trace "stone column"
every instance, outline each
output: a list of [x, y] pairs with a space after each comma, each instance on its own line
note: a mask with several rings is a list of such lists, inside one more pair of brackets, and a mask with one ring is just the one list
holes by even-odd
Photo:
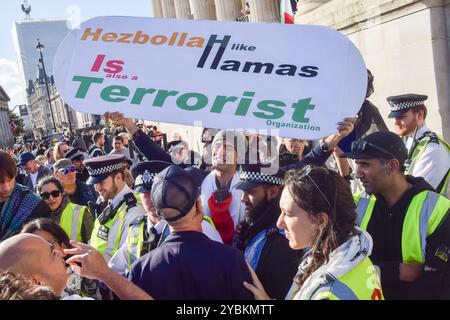
[[163, 17], [162, 8], [161, 0], [152, 0], [153, 6], [154, 17], [157, 18], [161, 18]]
[[215, 0], [216, 12], [217, 20], [222, 21], [234, 21], [239, 17], [242, 15], [241, 10], [243, 8], [241, 0]]
[[163, 18], [170, 19], [176, 19], [176, 13], [175, 9], [174, 0], [161, 0], [162, 8]]
[[216, 20], [216, 12], [214, 0], [189, 0], [190, 5], [193, 16], [194, 19], [199, 20]]
[[250, 8], [249, 22], [261, 22], [276, 23], [280, 23], [280, 11], [279, 0], [248, 0]]
[[189, 0], [174, 0], [176, 15], [177, 19], [193, 19], [193, 18], [190, 7]]

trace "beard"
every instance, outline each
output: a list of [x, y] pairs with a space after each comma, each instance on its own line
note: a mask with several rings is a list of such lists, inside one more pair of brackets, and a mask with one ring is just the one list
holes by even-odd
[[251, 208], [245, 209], [245, 212], [244, 221], [250, 226], [254, 224], [265, 210], [266, 210], [269, 205], [270, 201], [268, 200], [266, 194], [263, 199], [257, 204], [253, 207]]

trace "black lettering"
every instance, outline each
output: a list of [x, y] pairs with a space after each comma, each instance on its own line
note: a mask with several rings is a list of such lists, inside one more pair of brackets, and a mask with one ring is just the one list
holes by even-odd
[[246, 62], [243, 69], [243, 72], [250, 72], [251, 68], [254, 67], [253, 73], [261, 73], [263, 66], [265, 69], [264, 73], [266, 74], [270, 74], [272, 73], [274, 68], [274, 64], [270, 63], [263, 63], [265, 64], [258, 62]]
[[284, 75], [295, 76], [297, 71], [297, 66], [293, 65], [285, 64], [279, 66], [275, 73], [278, 75]]
[[315, 77], [319, 74], [318, 73], [319, 68], [314, 66], [305, 66], [301, 68], [302, 73], [299, 73], [300, 76], [305, 77]]
[[234, 71], [238, 72], [241, 64], [239, 61], [231, 60], [226, 60], [228, 61], [224, 61], [223, 65], [220, 68], [221, 70], [226, 71]]

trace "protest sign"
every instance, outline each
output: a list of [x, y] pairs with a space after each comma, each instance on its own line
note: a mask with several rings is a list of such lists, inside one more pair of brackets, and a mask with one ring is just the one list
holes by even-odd
[[67, 103], [77, 111], [98, 114], [102, 114], [108, 111], [119, 111], [132, 118], [191, 125], [200, 120], [204, 127], [226, 129], [278, 129], [281, 136], [309, 139], [321, 138], [335, 131], [337, 122], [346, 117], [356, 115], [364, 100], [367, 87], [367, 76], [365, 64], [359, 52], [349, 39], [331, 28], [321, 26], [266, 24], [125, 17], [98, 17], [82, 23], [80, 27], [70, 32], [59, 46], [54, 62], [56, 86]]

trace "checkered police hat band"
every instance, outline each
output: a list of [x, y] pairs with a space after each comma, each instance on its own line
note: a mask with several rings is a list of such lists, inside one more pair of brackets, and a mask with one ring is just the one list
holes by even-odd
[[240, 179], [246, 181], [256, 182], [272, 184], [281, 185], [283, 181], [283, 179], [282, 178], [270, 175], [266, 175], [256, 172], [243, 171], [240, 175]]
[[148, 173], [150, 172], [146, 170], [142, 175], [137, 176], [135, 183], [136, 186], [146, 185], [150, 185], [153, 183], [154, 177], [158, 174], [154, 173]]
[[424, 101], [409, 101], [411, 102], [406, 102], [392, 103], [391, 101], [392, 111], [396, 111], [414, 108], [415, 107], [420, 106], [424, 104]]
[[91, 177], [92, 176], [98, 176], [108, 174], [110, 174], [116, 171], [121, 171], [119, 170], [123, 169], [123, 165], [120, 163], [116, 164], [115, 164], [99, 168], [95, 169], [92, 169], [88, 167], [88, 171]]

